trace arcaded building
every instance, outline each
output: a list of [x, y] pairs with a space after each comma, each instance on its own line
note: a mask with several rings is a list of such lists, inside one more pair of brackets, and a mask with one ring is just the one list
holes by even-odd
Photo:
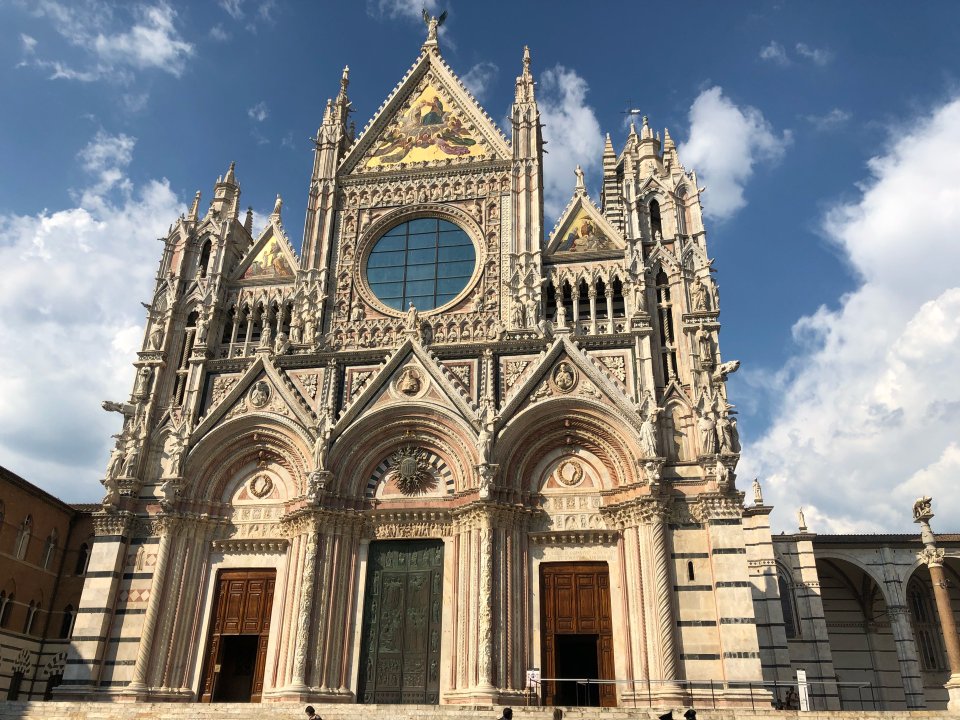
[[[506, 138], [440, 56], [433, 18], [422, 51], [363, 131], [352, 133], [347, 69], [317, 133], [302, 248], [298, 254], [284, 230], [280, 197], [264, 229], [243, 212], [235, 166], [218, 180], [205, 210], [199, 195], [166, 237], [131, 396], [106, 406], [122, 414], [124, 424], [104, 478], [105, 496], [62, 690], [64, 697], [228, 701], [298, 700], [375, 703], [517, 703], [528, 689], [527, 670], [539, 668], [543, 701], [553, 704], [712, 701], [729, 706], [771, 702], [769, 682], [793, 679], [777, 567], [802, 587], [804, 537], [773, 545], [762, 497], [745, 504], [735, 473], [740, 452], [735, 411], [725, 383], [740, 363], [721, 354], [718, 288], [709, 259], [696, 176], [682, 165], [672, 138], [642, 121], [619, 150], [606, 140], [600, 198], [590, 197], [581, 171], [570, 177], [570, 200], [559, 218], [543, 217], [543, 144], [530, 52], [523, 53]], [[588, 688], [551, 678], [607, 679]], [[831, 671], [822, 662], [810, 676]]]

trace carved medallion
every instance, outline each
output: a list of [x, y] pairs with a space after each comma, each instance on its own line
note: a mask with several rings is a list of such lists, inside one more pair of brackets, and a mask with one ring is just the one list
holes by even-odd
[[558, 390], [565, 393], [570, 392], [577, 385], [577, 371], [569, 362], [561, 362], [555, 368], [552, 376], [554, 384]]
[[271, 394], [271, 389], [269, 384], [265, 380], [260, 380], [252, 386], [249, 396], [249, 401], [252, 406], [258, 408], [264, 407], [269, 401]]
[[567, 487], [574, 487], [578, 485], [582, 482], [584, 472], [581, 464], [573, 460], [567, 460], [560, 465], [555, 474], [558, 483]]
[[258, 475], [251, 479], [248, 485], [249, 491], [255, 498], [264, 498], [272, 491], [274, 486], [271, 478], [266, 475]]
[[392, 456], [389, 476], [404, 495], [417, 495], [422, 494], [437, 484], [426, 460], [426, 454], [421, 448], [407, 447], [399, 450]]
[[413, 367], [407, 367], [401, 372], [396, 381], [395, 386], [398, 391], [409, 396], [415, 396], [420, 392], [423, 386], [423, 380], [420, 371]]

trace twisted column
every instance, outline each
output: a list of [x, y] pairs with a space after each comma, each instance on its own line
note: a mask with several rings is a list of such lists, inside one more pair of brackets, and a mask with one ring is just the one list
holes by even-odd
[[316, 564], [316, 527], [310, 522], [307, 532], [304, 567], [302, 576], [304, 583], [301, 595], [298, 615], [293, 666], [291, 684], [296, 688], [306, 688], [305, 679], [306, 665], [313, 601], [313, 593], [316, 582], [315, 574]]
[[493, 564], [492, 541], [492, 525], [489, 517], [485, 517], [481, 520], [479, 550], [479, 586], [478, 635], [478, 681], [481, 688], [488, 689], [493, 687], [492, 658], [492, 580]]
[[657, 636], [659, 646], [660, 672], [660, 680], [675, 680], [677, 676], [677, 659], [672, 600], [672, 579], [670, 575], [666, 537], [666, 521], [661, 515], [655, 519], [650, 528], [653, 554], [655, 585]]
[[141, 633], [141, 638], [135, 663], [133, 680], [126, 688], [127, 692], [137, 692], [145, 689], [148, 672], [153, 649], [153, 643], [157, 622], [159, 618], [163, 596], [163, 591], [166, 585], [166, 575], [169, 553], [172, 542], [172, 523], [167, 519], [160, 519], [160, 541], [149, 601]]

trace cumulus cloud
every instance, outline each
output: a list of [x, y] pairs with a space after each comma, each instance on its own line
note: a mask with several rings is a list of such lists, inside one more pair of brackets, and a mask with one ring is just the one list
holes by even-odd
[[491, 62], [484, 61], [476, 64], [467, 71], [460, 79], [470, 91], [479, 101], [483, 100], [496, 80], [499, 69], [497, 65]]
[[166, 180], [153, 180], [135, 188], [125, 173], [136, 142], [133, 138], [99, 132], [78, 155], [80, 162], [91, 174], [91, 185], [79, 191], [76, 206], [32, 215], [0, 214], [0, 305], [5, 309], [0, 315], [0, 361], [4, 368], [0, 381], [0, 456], [5, 466], [68, 501], [97, 500], [103, 495], [97, 478], [102, 476], [111, 443], [110, 434], [119, 431], [119, 417], [101, 411], [101, 399], [126, 399], [133, 382], [132, 360], [142, 338], [144, 317], [137, 298], [148, 299], [161, 247], [156, 240], [183, 209]]
[[815, 532], [911, 530], [911, 501], [920, 494], [934, 495], [941, 529], [960, 527], [960, 493], [955, 492], [960, 462], [960, 384], [956, 379], [956, 358], [960, 356], [960, 247], [955, 238], [960, 218], [960, 176], [946, 158], [960, 157], [960, 98], [954, 98], [911, 127], [897, 128], [883, 154], [873, 158], [857, 199], [834, 207], [823, 218], [823, 233], [838, 247], [860, 279], [859, 288], [839, 299], [836, 308], [823, 307], [794, 325], [797, 356], [762, 384], [781, 401], [770, 426], [761, 437], [745, 445], [740, 477], [764, 478], [768, 499], [780, 507], [774, 521], [793, 528], [786, 513], [802, 503], [810, 507], [807, 518]]
[[689, 111], [690, 125], [689, 139], [679, 147], [680, 158], [687, 168], [695, 169], [707, 186], [704, 211], [708, 217], [720, 221], [727, 219], [746, 205], [744, 190], [757, 165], [763, 163], [774, 163], [780, 159], [792, 140], [790, 130], [778, 134], [758, 109], [748, 106], [739, 106], [723, 94], [722, 87], [716, 86], [703, 91], [694, 101]]
[[85, 81], [105, 79], [128, 82], [132, 79], [132, 70], [160, 70], [178, 77], [184, 72], [187, 63], [194, 53], [194, 45], [182, 39], [176, 25], [177, 13], [165, 2], [139, 6], [133, 12], [130, 25], [118, 27], [111, 7], [95, 0], [67, 4], [56, 0], [41, 0], [33, 8], [33, 14], [50, 21], [57, 33], [73, 45], [85, 51], [88, 58], [88, 66], [78, 69], [56, 59], [38, 56], [35, 51], [36, 42], [28, 44], [24, 40], [24, 58], [20, 65], [32, 65], [50, 72], [49, 78]]
[[585, 101], [589, 85], [576, 71], [557, 64], [543, 73], [540, 79], [538, 100], [547, 152], [544, 156], [544, 222], [547, 229], [551, 228], [573, 193], [574, 183], [573, 171], [578, 164], [583, 168], [589, 182], [599, 184], [603, 145], [603, 138], [595, 110]]
[[247, 110], [248, 115], [254, 122], [261, 123], [266, 120], [269, 115], [268, 107], [264, 101], [261, 101]]
[[776, 41], [772, 41], [760, 50], [759, 57], [766, 61], [781, 65], [786, 65], [791, 64], [783, 46]]
[[834, 130], [844, 125], [850, 120], [852, 116], [850, 112], [837, 108], [835, 108], [824, 114], [820, 115], [806, 115], [805, 118], [816, 130], [825, 132]]
[[801, 42], [796, 44], [795, 49], [797, 54], [819, 66], [825, 66], [830, 63], [833, 57], [833, 53], [827, 49], [821, 48], [815, 48]]

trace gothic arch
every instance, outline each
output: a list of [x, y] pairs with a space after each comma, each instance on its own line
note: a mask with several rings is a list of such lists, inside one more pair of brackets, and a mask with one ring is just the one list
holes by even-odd
[[441, 406], [404, 404], [387, 407], [367, 414], [346, 429], [336, 440], [330, 450], [328, 467], [333, 473], [340, 494], [361, 502], [368, 490], [367, 485], [381, 463], [394, 452], [404, 447], [414, 445], [436, 454], [452, 472], [455, 492], [461, 492], [473, 485], [473, 467], [481, 461], [476, 448], [477, 433], [466, 421]]
[[184, 470], [185, 485], [184, 496], [192, 500], [217, 503], [221, 501], [228, 486], [242, 469], [252, 462], [268, 462], [282, 466], [296, 487], [290, 489], [293, 495], [306, 494], [308, 487], [307, 476], [311, 468], [311, 453], [312, 441], [301, 426], [291, 420], [277, 416], [252, 413], [224, 423], [203, 437], [188, 455]]
[[535, 468], [544, 454], [555, 448], [567, 445], [583, 447], [596, 457], [608, 471], [609, 488], [634, 484], [639, 479], [633, 459], [637, 454], [638, 440], [632, 432], [620, 432], [626, 425], [604, 406], [583, 400], [568, 398], [555, 398], [537, 402], [512, 418], [502, 431], [496, 443], [493, 461], [500, 466], [501, 483], [523, 493], [537, 493]]

